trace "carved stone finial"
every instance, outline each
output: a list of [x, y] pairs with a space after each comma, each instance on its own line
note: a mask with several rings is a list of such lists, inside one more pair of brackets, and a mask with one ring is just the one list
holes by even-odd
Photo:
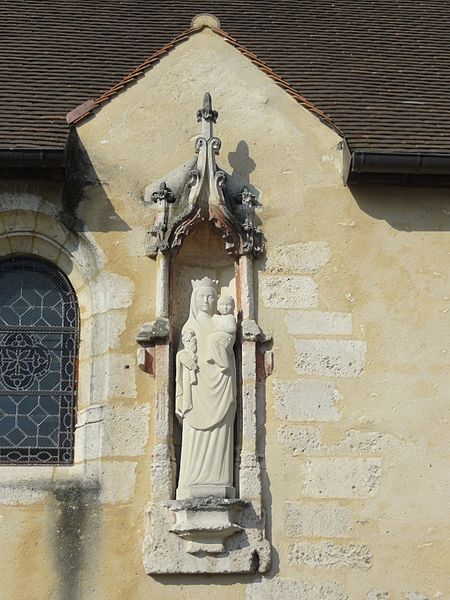
[[171, 189], [167, 186], [164, 180], [160, 185], [158, 190], [152, 193], [152, 201], [155, 203], [165, 201], [170, 204], [175, 202], [175, 197]]
[[212, 105], [212, 101], [210, 93], [206, 92], [204, 96], [203, 107], [197, 111], [197, 122], [204, 120], [208, 122], [216, 123], [218, 115], [217, 111], [213, 110]]
[[210, 13], [202, 13], [193, 17], [190, 25], [194, 28], [199, 28], [206, 27], [220, 29], [220, 22], [218, 18], [214, 15]]
[[[197, 120], [201, 122], [201, 134], [196, 138], [195, 147], [196, 158], [184, 175], [183, 183], [177, 180], [176, 197], [163, 180], [158, 190], [151, 193], [151, 202], [157, 205], [158, 211], [153, 228], [147, 233], [146, 252], [148, 256], [155, 257], [159, 251], [163, 253], [174, 253], [179, 250], [183, 242], [199, 221], [209, 220], [218, 230], [224, 241], [225, 249], [228, 254], [235, 256], [246, 254], [257, 256], [263, 252], [263, 238], [261, 230], [256, 226], [256, 209], [259, 204], [255, 195], [245, 186], [237, 196], [231, 192], [230, 177], [218, 166], [216, 159], [221, 147], [220, 139], [214, 135], [213, 128], [218, 116], [212, 105], [211, 93], [205, 92], [203, 100], [203, 107], [197, 111]], [[176, 208], [170, 205], [176, 202]]]

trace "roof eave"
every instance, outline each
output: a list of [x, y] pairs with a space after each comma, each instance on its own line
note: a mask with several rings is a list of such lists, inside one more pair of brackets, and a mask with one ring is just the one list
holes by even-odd
[[63, 170], [65, 163], [65, 149], [25, 148], [14, 148], [10, 149], [0, 149], [0, 169], [20, 169]]
[[414, 152], [402, 152], [362, 150], [351, 150], [348, 143], [344, 138], [343, 155], [343, 177], [345, 185], [360, 184], [385, 184], [411, 186], [450, 187], [450, 154], [424, 152], [420, 151]]

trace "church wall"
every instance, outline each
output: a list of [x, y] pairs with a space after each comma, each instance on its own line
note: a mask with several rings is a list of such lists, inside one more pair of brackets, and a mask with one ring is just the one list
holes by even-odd
[[[450, 487], [448, 462], [447, 339], [445, 325], [448, 308], [447, 270], [449, 247], [446, 241], [450, 203], [446, 190], [375, 187], [346, 188], [342, 182], [340, 137], [286, 94], [236, 50], [207, 29], [175, 48], [145, 75], [78, 127], [72, 141], [75, 176], [68, 200], [56, 184], [36, 184], [32, 191], [20, 182], [5, 184], [0, 193], [0, 253], [34, 252], [57, 263], [68, 274], [79, 297], [82, 315], [76, 460], [73, 467], [0, 467], [0, 522], [4, 571], [3, 586], [8, 598], [99, 598], [207, 599], [418, 600], [450, 597], [447, 551], [449, 529], [444, 515]], [[257, 210], [266, 241], [266, 254], [256, 261], [257, 319], [264, 332], [273, 337], [274, 371], [266, 381], [265, 424], [259, 435], [264, 451], [264, 501], [267, 512], [267, 534], [273, 546], [271, 570], [265, 575], [149, 576], [143, 571], [141, 550], [145, 508], [150, 498], [151, 453], [155, 439], [154, 379], [136, 365], [136, 333], [155, 313], [156, 263], [144, 254], [145, 235], [154, 220], [154, 210], [142, 202], [144, 189], [192, 158], [199, 127], [194, 116], [208, 90], [220, 115], [215, 130], [222, 143], [218, 164], [258, 190], [261, 207]], [[176, 306], [188, 301], [185, 287], [171, 290]], [[189, 254], [180, 255], [180, 269], [189, 268]], [[191, 266], [202, 269], [200, 252]], [[188, 249], [200, 248], [202, 240], [194, 240]]]

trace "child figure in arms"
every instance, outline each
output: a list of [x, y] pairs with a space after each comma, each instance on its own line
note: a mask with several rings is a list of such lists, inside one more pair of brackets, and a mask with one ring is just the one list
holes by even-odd
[[182, 339], [184, 349], [180, 351], [179, 359], [182, 361], [189, 374], [190, 384], [197, 384], [197, 377], [196, 373], [198, 369], [197, 360], [197, 341], [195, 333], [192, 329], [186, 329], [183, 334]]
[[237, 325], [234, 315], [235, 305], [234, 299], [230, 296], [222, 296], [218, 299], [217, 306], [218, 314], [211, 316], [217, 330], [208, 335], [208, 353], [209, 357], [207, 362], [215, 364], [224, 372], [229, 370], [230, 360], [233, 360], [233, 347], [235, 342]]

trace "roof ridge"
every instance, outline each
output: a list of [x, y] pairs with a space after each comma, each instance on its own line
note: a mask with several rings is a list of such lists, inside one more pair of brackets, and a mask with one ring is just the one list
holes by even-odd
[[66, 116], [67, 124], [75, 125], [91, 114], [94, 110], [117, 94], [125, 87], [150, 68], [180, 43], [187, 40], [192, 34], [198, 33], [207, 27], [239, 51], [261, 70], [279, 86], [307, 109], [336, 131], [339, 135], [343, 135], [341, 130], [333, 121], [330, 116], [325, 113], [303, 96], [256, 55], [241, 44], [224, 30], [205, 23], [199, 26], [188, 28], [175, 37], [126, 75], [117, 83], [103, 92], [98, 98], [87, 100], [70, 111]]

